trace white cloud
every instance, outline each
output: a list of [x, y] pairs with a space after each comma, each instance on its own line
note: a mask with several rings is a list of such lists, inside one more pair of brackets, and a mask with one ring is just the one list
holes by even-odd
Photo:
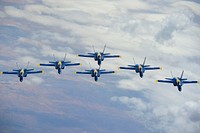
[[[139, 98], [131, 97], [131, 98], [124, 96], [120, 97], [116, 97], [116, 96], [111, 98], [112, 101], [118, 101], [123, 104], [127, 105], [131, 110], [130, 113], [133, 118], [137, 117], [141, 122], [145, 122], [146, 126], [151, 129], [154, 130], [156, 129], [158, 131], [172, 133], [195, 133], [199, 131], [200, 127], [199, 128], [200, 120], [199, 113], [200, 101], [192, 101], [182, 102], [180, 106], [174, 105], [166, 105], [166, 103], [162, 105], [156, 106], [152, 103], [147, 101], [148, 102], [146, 102]], [[179, 128], [180, 126], [181, 124], [181, 128]]]
[[[26, 80], [25, 83], [26, 84], [31, 85], [35, 84], [33, 85], [39, 85], [43, 83], [44, 82], [43, 78], [42, 78], [38, 76], [32, 75], [28, 75], [29, 79], [24, 79]], [[29, 78], [29, 76], [30, 76], [30, 77]]]

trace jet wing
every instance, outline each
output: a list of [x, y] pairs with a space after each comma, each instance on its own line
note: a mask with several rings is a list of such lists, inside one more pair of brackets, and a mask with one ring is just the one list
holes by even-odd
[[133, 67], [119, 67], [119, 69], [124, 69], [131, 70], [135, 70], [137, 68]]
[[55, 64], [38, 64], [38, 66], [55, 66]]
[[118, 58], [122, 56], [119, 55], [104, 55], [104, 58]]
[[89, 71], [87, 72], [75, 72], [75, 74], [91, 74], [91, 72]]
[[44, 73], [43, 69], [42, 71], [27, 71], [27, 74], [33, 74], [40, 73]]
[[74, 63], [68, 64], [70, 63], [65, 63], [65, 66], [74, 66], [81, 65], [81, 63]]
[[101, 71], [100, 74], [106, 74], [117, 73], [115, 71]]
[[169, 83], [173, 83], [173, 81], [167, 80], [156, 80], [156, 82]]
[[198, 83], [198, 81], [182, 81], [182, 83], [187, 84], [194, 83]]
[[14, 72], [0, 72], [0, 74], [18, 74], [18, 72], [16, 71]]
[[145, 67], [145, 70], [152, 70], [163, 69], [161, 67]]
[[85, 57], [94, 58], [96, 56], [94, 55], [86, 55], [78, 54], [77, 57]]

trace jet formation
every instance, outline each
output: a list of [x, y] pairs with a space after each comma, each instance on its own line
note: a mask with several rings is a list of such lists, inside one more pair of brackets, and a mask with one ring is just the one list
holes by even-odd
[[[100, 76], [106, 74], [112, 74], [117, 72], [113, 70], [108, 71], [105, 69], [101, 69], [101, 65], [105, 58], [118, 58], [122, 56], [118, 55], [112, 55], [109, 53], [105, 53], [106, 45], [105, 45], [102, 52], [96, 52], [93, 45], [93, 51], [95, 52], [90, 52], [86, 54], [77, 54], [77, 57], [80, 57], [93, 58], [96, 62], [97, 60], [98, 68], [93, 68], [87, 69], [84, 71], [78, 71], [74, 74], [89, 75], [95, 79], [93, 80], [97, 82]], [[146, 56], [142, 64], [136, 64], [136, 63], [133, 57], [134, 64], [127, 65], [127, 67], [119, 67], [117, 68], [122, 69], [134, 71], [139, 74], [140, 78], [143, 78], [145, 71], [154, 70], [162, 70], [162, 67], [151, 67], [150, 65], [146, 65]], [[72, 66], [79, 66], [83, 64], [79, 63], [71, 63], [71, 61], [66, 61], [66, 53], [63, 60], [56, 60], [54, 55], [54, 61], [49, 61], [49, 63], [41, 63], [37, 65], [40, 66], [47, 66], [54, 67], [58, 72], [58, 74], [61, 74], [63, 69], [65, 69], [65, 67]], [[24, 77], [27, 77], [28, 74], [35, 74], [44, 73], [44, 70], [40, 70], [36, 71], [35, 72], [33, 68], [28, 68], [29, 64], [29, 61], [28, 64], [26, 68], [20, 68], [17, 63], [17, 69], [13, 69], [13, 71], [12, 72], [8, 72], [4, 71], [5, 72], [0, 72], [0, 74], [10, 74], [17, 75], [19, 78], [20, 82], [22, 82]], [[185, 84], [200, 83], [197, 81], [189, 81], [185, 78], [183, 78], [184, 71], [182, 71], [182, 73], [180, 77], [173, 77], [173, 75], [172, 74], [172, 78], [165, 78], [165, 80], [156, 80], [156, 82], [166, 83], [170, 83], [177, 87], [179, 91], [182, 91], [182, 85]]]

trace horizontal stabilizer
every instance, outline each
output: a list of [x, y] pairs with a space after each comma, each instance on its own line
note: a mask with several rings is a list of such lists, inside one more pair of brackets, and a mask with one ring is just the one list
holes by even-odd
[[119, 69], [124, 69], [131, 70], [135, 70], [135, 68], [133, 67], [119, 67]]
[[33, 71], [35, 69], [26, 69], [26, 71]]
[[64, 61], [65, 64], [70, 63], [72, 62], [70, 61]]
[[127, 65], [130, 67], [136, 67], [136, 65]]
[[94, 55], [96, 53], [87, 53], [90, 55]]
[[168, 80], [174, 80], [171, 78], [164, 78]]
[[57, 64], [56, 63], [55, 61], [49, 61], [49, 63]]

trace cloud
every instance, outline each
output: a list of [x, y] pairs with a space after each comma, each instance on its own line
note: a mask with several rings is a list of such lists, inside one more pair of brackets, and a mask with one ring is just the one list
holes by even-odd
[[26, 79], [28, 80], [24, 83], [30, 85], [34, 84], [35, 85], [39, 85], [43, 83], [44, 81], [44, 79], [38, 76], [31, 75], [27, 75], [31, 77], [28, 79]]
[[[148, 128], [155, 130], [155, 129], [162, 132], [177, 133], [181, 132], [186, 133], [191, 132], [193, 133], [198, 132], [199, 128], [200, 129], [199, 125], [200, 121], [199, 116], [199, 111], [200, 101], [191, 101], [183, 102], [181, 106], [173, 106], [167, 105], [154, 106], [153, 103], [146, 102], [143, 100], [139, 98], [132, 97], [130, 98], [125, 96], [119, 97], [115, 97], [117, 96], [111, 98], [112, 101], [117, 102], [117, 101], [128, 106], [131, 110], [130, 113], [135, 120], [135, 117], [139, 118], [141, 121], [146, 123]], [[180, 126], [181, 125], [185, 125], [181, 128], [176, 128]]]

